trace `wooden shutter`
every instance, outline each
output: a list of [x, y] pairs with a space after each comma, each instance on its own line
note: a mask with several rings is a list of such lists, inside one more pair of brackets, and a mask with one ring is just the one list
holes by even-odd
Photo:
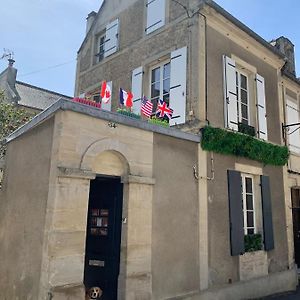
[[187, 47], [184, 47], [176, 50], [171, 53], [170, 87], [170, 101], [169, 105], [173, 110], [173, 114], [172, 118], [169, 123], [172, 125], [185, 123], [186, 113], [186, 87], [187, 53]]
[[256, 74], [256, 78], [257, 98], [257, 106], [258, 126], [258, 137], [262, 139], [267, 140], [268, 139], [267, 130], [267, 117], [266, 113], [265, 94], [265, 82], [263, 77], [258, 74]]
[[118, 50], [118, 40], [119, 24], [119, 20], [117, 19], [113, 21], [106, 26], [106, 34], [104, 50], [104, 57], [106, 57], [114, 53]]
[[238, 131], [238, 123], [237, 96], [236, 89], [237, 91], [236, 82], [236, 74], [235, 61], [230, 58], [226, 56], [223, 56], [224, 86], [224, 109], [225, 123], [225, 127]]
[[270, 186], [269, 177], [267, 176], [261, 176], [261, 192], [262, 202], [263, 218], [264, 240], [264, 246], [266, 251], [268, 251], [274, 249], [273, 225], [272, 216], [271, 196], [270, 191]]
[[242, 254], [245, 252], [244, 241], [244, 222], [243, 213], [242, 184], [242, 180], [240, 172], [231, 170], [227, 170], [228, 182], [228, 193], [229, 199], [230, 233], [231, 251], [231, 255], [234, 256]]
[[[111, 94], [111, 98], [109, 102], [107, 103], [103, 103], [102, 101], [101, 105], [101, 108], [104, 110], [111, 111], [112, 100], [112, 96]], [[107, 84], [110, 88], [112, 94], [112, 81], [109, 82], [107, 82]]]
[[133, 70], [132, 75], [132, 83], [133, 103], [133, 107], [132, 109], [134, 113], [140, 115], [141, 113], [141, 109], [142, 89], [142, 85], [143, 73], [143, 69], [144, 68], [140, 67]]
[[[296, 129], [300, 126], [298, 125], [294, 126], [291, 126], [287, 131], [286, 130], [288, 139], [289, 147], [290, 150], [297, 153], [300, 153], [300, 134], [299, 129]], [[299, 111], [298, 107], [297, 102], [287, 99], [286, 104], [286, 113], [287, 125], [298, 123], [299, 123]]]
[[163, 26], [165, 23], [165, 0], [147, 0], [146, 2], [147, 16], [146, 33], [148, 34]]

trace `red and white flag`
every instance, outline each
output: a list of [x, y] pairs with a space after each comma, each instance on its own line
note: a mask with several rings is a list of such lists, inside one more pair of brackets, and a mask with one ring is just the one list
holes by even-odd
[[107, 103], [110, 101], [111, 97], [111, 89], [109, 85], [108, 85], [106, 81], [104, 81], [102, 82], [101, 93], [100, 95], [102, 99], [102, 102], [106, 104]]

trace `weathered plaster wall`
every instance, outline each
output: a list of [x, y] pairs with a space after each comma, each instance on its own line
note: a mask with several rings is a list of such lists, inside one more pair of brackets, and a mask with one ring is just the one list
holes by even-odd
[[193, 165], [197, 164], [197, 144], [163, 136], [156, 134], [154, 136], [154, 177], [156, 181], [153, 194], [153, 213], [152, 220], [153, 224], [152, 235], [152, 254], [153, 299], [164, 299], [171, 298], [199, 290], [199, 246], [198, 242], [199, 238], [198, 231], [198, 182], [193, 175]]
[[1, 193], [0, 206], [0, 289], [1, 299], [38, 299], [39, 281], [41, 270], [42, 251], [47, 201], [49, 185], [50, 156], [52, 144], [53, 122], [53, 117], [38, 127], [31, 130], [21, 137], [8, 144], [8, 149], [3, 190]]

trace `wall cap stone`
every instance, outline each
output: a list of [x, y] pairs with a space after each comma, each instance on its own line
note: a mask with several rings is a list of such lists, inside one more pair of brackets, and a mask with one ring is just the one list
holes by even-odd
[[58, 166], [58, 177], [78, 178], [91, 179], [95, 179], [96, 175], [96, 174], [89, 170], [86, 170], [77, 168], [73, 168], [62, 166]]
[[155, 178], [150, 177], [146, 177], [131, 175], [127, 175], [129, 176], [124, 176], [122, 179], [122, 183], [134, 183], [150, 185], [155, 185]]
[[30, 130], [38, 126], [43, 122], [47, 120], [57, 113], [60, 110], [66, 110], [84, 114], [89, 116], [108, 121], [108, 125], [113, 127], [119, 124], [137, 128], [155, 133], [161, 134], [193, 142], [200, 143], [200, 135], [184, 132], [178, 129], [174, 128], [167, 128], [151, 124], [145, 121], [131, 118], [115, 112], [104, 111], [104, 110], [72, 101], [63, 99], [61, 98], [56, 102], [45, 110], [35, 116], [32, 120], [21, 127], [5, 138], [4, 142], [8, 143], [12, 141], [25, 133]]

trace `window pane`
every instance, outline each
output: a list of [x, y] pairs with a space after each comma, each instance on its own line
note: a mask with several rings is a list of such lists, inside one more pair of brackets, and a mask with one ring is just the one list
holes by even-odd
[[152, 70], [151, 81], [151, 83], [155, 82], [159, 82], [160, 80], [160, 67], [157, 68]]
[[254, 234], [254, 229], [248, 229], [247, 232], [247, 234]]
[[252, 193], [252, 178], [248, 177], [245, 178], [246, 182], [246, 193]]
[[169, 106], [169, 100], [170, 96], [169, 98], [169, 93], [165, 94], [163, 97], [163, 101], [167, 103]]
[[242, 104], [241, 106], [242, 110], [242, 118], [248, 120], [248, 107], [246, 105]]
[[246, 91], [242, 89], [241, 90], [241, 102], [245, 104], [249, 103], [248, 102], [248, 96], [247, 91]]
[[155, 82], [155, 83], [151, 85], [151, 98], [159, 97], [160, 93], [160, 84], [159, 82]]
[[240, 76], [241, 82], [241, 88], [245, 89], [246, 91], [247, 89], [247, 77], [241, 74], [241, 78]]
[[164, 95], [165, 93], [169, 93], [170, 89], [170, 79], [165, 79], [163, 82], [163, 91]]
[[168, 63], [164, 65], [163, 76], [164, 79], [167, 78], [171, 77], [170, 76], [170, 63]]
[[253, 212], [247, 212], [247, 227], [253, 227], [254, 225]]
[[95, 95], [94, 97], [93, 95], [93, 99], [96, 103], [100, 103], [100, 96], [99, 95]]
[[246, 195], [246, 200], [247, 210], [253, 210], [253, 199], [252, 195]]
[[158, 100], [159, 102], [159, 97], [155, 97], [157, 98], [153, 98], [151, 101], [153, 105], [152, 113], [153, 112], [155, 112], [157, 108]]

